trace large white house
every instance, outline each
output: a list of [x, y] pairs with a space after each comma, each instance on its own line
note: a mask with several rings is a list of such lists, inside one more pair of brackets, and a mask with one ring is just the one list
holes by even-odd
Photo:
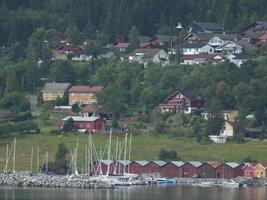
[[164, 50], [160, 49], [151, 49], [147, 48], [149, 49], [136, 49], [130, 53], [129, 57], [129, 61], [135, 61], [139, 63], [144, 65], [144, 67], [147, 67], [149, 63], [153, 63], [160, 64], [163, 66], [170, 64], [169, 55]]

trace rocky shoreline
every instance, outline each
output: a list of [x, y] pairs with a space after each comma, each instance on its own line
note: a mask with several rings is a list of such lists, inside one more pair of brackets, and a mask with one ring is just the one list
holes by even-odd
[[114, 186], [107, 181], [103, 181], [94, 179], [92, 179], [88, 176], [78, 176], [72, 175], [68, 176], [52, 175], [32, 175], [28, 173], [17, 173], [13, 174], [0, 174], [0, 186], [24, 187], [43, 187], [64, 188], [81, 188], [96, 189], [109, 188], [113, 188]]

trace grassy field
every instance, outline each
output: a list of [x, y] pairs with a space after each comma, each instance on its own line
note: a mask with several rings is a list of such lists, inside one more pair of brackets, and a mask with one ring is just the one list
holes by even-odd
[[[162, 148], [177, 151], [178, 156], [185, 160], [214, 161], [212, 160], [221, 161], [235, 161], [240, 162], [244, 158], [248, 156], [261, 161], [267, 161], [267, 143], [263, 141], [252, 141], [241, 144], [229, 143], [222, 145], [213, 144], [205, 145], [197, 144], [194, 139], [186, 138], [176, 138], [163, 135], [148, 133], [141, 133], [133, 136], [132, 145], [132, 152], [131, 159], [135, 160], [140, 159], [150, 160], [157, 159], [158, 152]], [[30, 167], [30, 162], [31, 148], [34, 147], [34, 165], [36, 169], [36, 148], [40, 147], [40, 160], [42, 160], [46, 151], [48, 150], [50, 159], [52, 160], [57, 149], [58, 143], [63, 142], [70, 148], [74, 149], [77, 139], [79, 142], [79, 165], [81, 166], [84, 161], [85, 147], [88, 140], [88, 135], [82, 133], [65, 135], [52, 135], [41, 133], [42, 134], [31, 135], [29, 134], [17, 136], [17, 153], [16, 157], [17, 169], [22, 170], [28, 170]], [[6, 143], [11, 143], [15, 136], [7, 138], [2, 138], [0, 141], [0, 170], [4, 169], [5, 154], [6, 148]], [[95, 134], [93, 137], [98, 150], [103, 149], [108, 139], [108, 134]], [[113, 134], [113, 151], [115, 146], [116, 139], [118, 136], [121, 142], [124, 137], [124, 133]], [[10, 163], [11, 168], [12, 163]]]

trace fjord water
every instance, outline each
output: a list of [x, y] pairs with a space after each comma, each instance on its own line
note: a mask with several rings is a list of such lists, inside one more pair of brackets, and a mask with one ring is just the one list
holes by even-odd
[[206, 188], [186, 186], [139, 186], [137, 187], [120, 187], [113, 189], [97, 189], [93, 190], [87, 189], [60, 189], [38, 188], [0, 188], [0, 199], [3, 200], [86, 200], [141, 200], [190, 200], [267, 200], [267, 188], [262, 187], [260, 188], [250, 188], [234, 189], [222, 188], [218, 187]]

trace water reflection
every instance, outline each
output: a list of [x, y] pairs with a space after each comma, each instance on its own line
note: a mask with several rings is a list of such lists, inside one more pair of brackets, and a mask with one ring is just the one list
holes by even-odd
[[166, 200], [178, 199], [185, 200], [266, 200], [267, 198], [266, 194], [267, 190], [266, 188], [251, 188], [235, 189], [219, 188], [221, 187], [206, 188], [186, 186], [141, 186], [139, 187], [120, 187], [113, 189], [94, 190], [78, 189], [50, 189], [46, 188], [42, 189], [38, 188], [29, 188], [25, 189], [21, 188], [0, 188], [0, 200], [34, 200], [38, 199], [43, 200], [81, 200], [85, 199], [94, 200], [150, 200]]

